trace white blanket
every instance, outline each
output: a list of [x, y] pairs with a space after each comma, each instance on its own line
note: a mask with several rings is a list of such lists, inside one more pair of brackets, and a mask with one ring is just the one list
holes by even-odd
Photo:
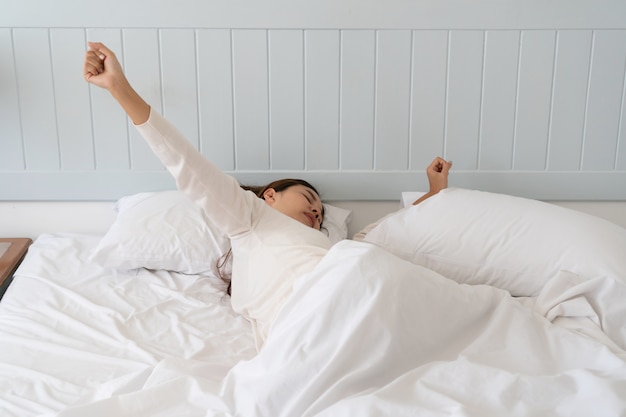
[[[604, 306], [585, 300], [584, 290], [560, 300], [549, 294], [558, 294], [559, 279], [540, 300], [516, 300], [507, 293], [487, 286], [462, 286], [431, 271], [406, 262], [370, 244], [346, 241], [336, 244], [316, 269], [298, 281], [292, 296], [281, 311], [262, 350], [254, 358], [238, 363], [221, 382], [209, 378], [211, 364], [186, 360], [166, 359], [132, 382], [122, 394], [85, 401], [62, 412], [59, 416], [252, 416], [257, 417], [356, 416], [582, 416], [619, 416], [626, 410], [626, 353], [613, 345], [593, 323], [595, 313]], [[567, 328], [550, 322], [559, 318], [576, 324]], [[566, 311], [575, 311], [577, 316], [565, 317]]]

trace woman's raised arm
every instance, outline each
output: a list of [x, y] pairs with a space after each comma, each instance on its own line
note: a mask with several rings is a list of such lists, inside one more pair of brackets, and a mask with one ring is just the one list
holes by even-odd
[[244, 192], [234, 178], [225, 174], [216, 166], [207, 159], [169, 122], [147, 104], [131, 86], [124, 74], [121, 66], [114, 53], [101, 43], [89, 43], [89, 49], [86, 53], [83, 70], [85, 81], [105, 89], [118, 101], [152, 150], [176, 180], [177, 188], [201, 206], [204, 210], [222, 229], [225, 234], [232, 235], [248, 231], [252, 223], [254, 207], [265, 203], [251, 193]]

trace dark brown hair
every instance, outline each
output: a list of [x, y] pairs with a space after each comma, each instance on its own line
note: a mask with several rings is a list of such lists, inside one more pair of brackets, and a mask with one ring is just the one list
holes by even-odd
[[[287, 178], [285, 179], [280, 179], [272, 182], [264, 186], [259, 186], [241, 185], [242, 189], [253, 192], [259, 198], [264, 199], [264, 193], [269, 189], [273, 189], [277, 192], [281, 192], [293, 186], [301, 185], [311, 189], [319, 196], [319, 192], [311, 184], [304, 180], [298, 179]], [[232, 249], [230, 249], [217, 262], [217, 268], [219, 276], [227, 285], [226, 293], [231, 296], [231, 274], [225, 272], [224, 269], [232, 255]], [[322, 205], [322, 220], [324, 217], [324, 209]]]

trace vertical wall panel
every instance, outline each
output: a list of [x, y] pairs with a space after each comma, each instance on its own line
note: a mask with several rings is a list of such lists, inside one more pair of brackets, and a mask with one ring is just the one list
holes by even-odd
[[411, 31], [380, 31], [377, 35], [377, 58], [375, 147], [376, 153], [375, 168], [385, 170], [408, 169], [409, 133], [409, 109], [411, 85]]
[[204, 155], [223, 170], [234, 170], [234, 159], [233, 100], [231, 45], [231, 31], [224, 29], [205, 29], [197, 32], [198, 53], [199, 113], [201, 130], [201, 148]]
[[448, 31], [415, 31], [413, 37], [413, 53], [411, 135], [411, 153], [410, 168], [417, 170], [425, 169], [435, 156], [442, 156], [444, 152], [444, 138], [448, 45]]
[[374, 128], [375, 42], [375, 31], [369, 30], [351, 30], [342, 32], [341, 43], [341, 169], [373, 169]]
[[185, 29], [168, 29], [160, 31], [161, 51], [161, 68], [163, 96], [163, 113], [185, 136], [190, 142], [199, 147], [198, 99], [197, 90], [197, 69], [195, 39], [195, 34], [193, 30]]
[[[163, 113], [162, 103], [159, 41], [157, 29], [128, 29], [123, 32], [125, 71], [129, 80], [137, 91], [152, 107], [155, 112]], [[129, 118], [130, 157], [132, 170], [163, 169], [163, 165], [156, 157], [133, 125], [133, 123]]]
[[446, 158], [453, 160], [456, 169], [475, 169], [477, 165], [482, 73], [483, 69], [483, 45], [484, 33], [479, 31], [454, 31], [450, 33], [449, 66], [449, 71], [447, 93], [446, 148]]
[[625, 68], [624, 88], [622, 94], [621, 113], [620, 124], [620, 128], [618, 140], [618, 144], [616, 152], [616, 156], [615, 169], [618, 170], [626, 171], [626, 70]]
[[49, 31], [45, 29], [15, 29], [14, 37], [16, 68], [19, 75], [17, 81], [27, 170], [57, 170], [60, 165], [56, 118], [51, 57], [49, 45]]
[[515, 141], [514, 168], [521, 170], [545, 170], [548, 141], [554, 64], [555, 31], [524, 31], [522, 35], [522, 43], [518, 93], [517, 124]]
[[269, 169], [268, 107], [268, 88], [267, 35], [265, 30], [233, 30], [234, 98], [236, 146], [236, 169]]
[[22, 132], [20, 124], [20, 118], [19, 105], [12, 38], [12, 31], [9, 29], [0, 28], [0, 75], [0, 119], [0, 171], [11, 170], [24, 170], [24, 158], [22, 136]]
[[[107, 91], [95, 86], [90, 86], [91, 107], [92, 113], [96, 170], [119, 170], [128, 169], [130, 165], [127, 118], [123, 110]], [[116, 29], [88, 29], [87, 34], [87, 41], [102, 42], [115, 53], [119, 61], [124, 65], [124, 52], [122, 46], [121, 31]]]
[[519, 190], [532, 197], [584, 198], [591, 188], [590, 198], [624, 198], [623, 177], [626, 167], [626, 30], [552, 29], [435, 30], [425, 29], [237, 29], [149, 28], [0, 28], [0, 170], [6, 178], [0, 182], [4, 198], [115, 198], [117, 193], [171, 185], [161, 165], [110, 93], [84, 82], [81, 72], [86, 40], [102, 41], [116, 53], [133, 85], [150, 104], [169, 119], [219, 167], [244, 177], [278, 169], [320, 180], [322, 188], [330, 184], [333, 196], [345, 180], [358, 186], [350, 190], [352, 198], [390, 198], [391, 188], [385, 188], [388, 178], [406, 184], [438, 154], [454, 161], [459, 183], [497, 191]]
[[274, 30], [269, 32], [269, 70], [270, 104], [270, 153], [271, 169], [304, 169], [304, 130], [303, 109], [304, 105], [303, 76], [303, 33], [299, 30]]
[[490, 31], [486, 33], [485, 46], [485, 61], [483, 89], [479, 165], [479, 169], [496, 170], [510, 170], [511, 166], [515, 125], [515, 105], [517, 97], [517, 79], [520, 31]]
[[624, 85], [624, 71], [626, 64], [626, 31], [603, 31], [595, 33], [592, 59], [593, 61], [590, 77], [586, 127], [584, 141], [584, 152], [582, 164], [582, 170], [594, 170], [605, 171], [614, 169], [617, 144], [618, 132]]
[[554, 93], [552, 101], [552, 114], [550, 134], [550, 144], [548, 156], [548, 169], [557, 171], [578, 170], [580, 165], [587, 94], [587, 88], [589, 77], [592, 31], [560, 31], [558, 35], [555, 67], [554, 86]]
[[305, 32], [305, 116], [306, 168], [311, 170], [334, 169], [339, 168], [339, 38], [339, 32], [335, 30], [314, 30]]
[[80, 29], [51, 29], [50, 33], [51, 51], [57, 113], [57, 117], [61, 164], [62, 170], [93, 170], [95, 166], [91, 125], [91, 116], [89, 102], [89, 87], [83, 77], [77, 76], [83, 65], [84, 54], [87, 48], [84, 31]]

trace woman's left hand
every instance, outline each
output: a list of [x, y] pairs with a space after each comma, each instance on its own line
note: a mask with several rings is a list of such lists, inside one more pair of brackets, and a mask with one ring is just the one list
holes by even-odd
[[452, 162], [447, 161], [440, 157], [436, 157], [431, 163], [428, 167], [426, 171], [429, 183], [430, 193], [435, 194], [444, 189], [448, 187], [448, 179], [449, 171], [452, 165]]

